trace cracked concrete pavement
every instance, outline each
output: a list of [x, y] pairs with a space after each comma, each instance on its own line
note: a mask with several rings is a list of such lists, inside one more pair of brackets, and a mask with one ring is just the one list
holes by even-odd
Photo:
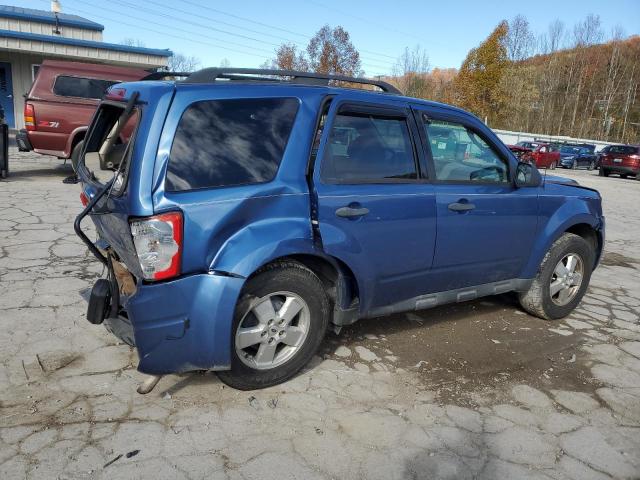
[[344, 330], [340, 336], [329, 334], [321, 352], [304, 372], [286, 384], [255, 392], [240, 392], [223, 386], [212, 372], [165, 376], [153, 392], [143, 397], [134, 391], [142, 376], [135, 370], [136, 352], [84, 319], [86, 306], [78, 291], [89, 287], [102, 271], [73, 233], [72, 221], [80, 209], [79, 188], [60, 183], [71, 170], [57, 159], [11, 150], [11, 178], [0, 182], [0, 479], [103, 479], [123, 478], [292, 479], [509, 478], [573, 479], [640, 478], [640, 211], [637, 206], [640, 181], [598, 177], [593, 171], [559, 171], [601, 191], [608, 224], [606, 255], [581, 306], [564, 321], [546, 322], [522, 313], [509, 295], [362, 322]]

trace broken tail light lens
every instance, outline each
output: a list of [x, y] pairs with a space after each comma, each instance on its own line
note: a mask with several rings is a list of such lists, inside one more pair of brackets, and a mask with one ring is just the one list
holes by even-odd
[[33, 104], [26, 103], [24, 107], [24, 115], [25, 127], [27, 131], [36, 131], [35, 112]]
[[130, 226], [137, 255], [144, 279], [149, 280], [161, 280], [171, 278], [179, 275], [180, 269], [183, 239], [183, 218], [181, 212], [170, 212], [142, 219], [131, 220]]

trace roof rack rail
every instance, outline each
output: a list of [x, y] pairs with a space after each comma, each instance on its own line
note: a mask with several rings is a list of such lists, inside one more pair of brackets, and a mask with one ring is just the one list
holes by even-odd
[[141, 80], [160, 80], [171, 77], [186, 77], [190, 76], [193, 72], [179, 72], [161, 71], [153, 72], [142, 78]]
[[[295, 84], [320, 85], [329, 85], [329, 82], [334, 81], [354, 83], [376, 86], [384, 92], [401, 95], [402, 92], [387, 82], [359, 77], [353, 77], [335, 74], [324, 74], [289, 70], [242, 68], [219, 68], [213, 67], [199, 70], [189, 75], [182, 83], [211, 83], [218, 79], [248, 81], [261, 81], [272, 82], [277, 81]], [[270, 77], [290, 77], [290, 80], [278, 80]]]

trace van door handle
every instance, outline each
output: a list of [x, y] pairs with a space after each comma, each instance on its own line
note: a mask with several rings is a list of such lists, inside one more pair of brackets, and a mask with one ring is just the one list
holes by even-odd
[[466, 212], [475, 209], [475, 205], [473, 203], [465, 202], [455, 202], [448, 205], [448, 209], [452, 211], [461, 212]]
[[336, 210], [336, 214], [338, 217], [347, 218], [361, 217], [369, 213], [369, 209], [362, 207], [353, 207], [345, 206], [347, 207], [342, 207]]

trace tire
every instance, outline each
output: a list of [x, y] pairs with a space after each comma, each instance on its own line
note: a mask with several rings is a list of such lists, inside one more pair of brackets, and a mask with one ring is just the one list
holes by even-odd
[[[557, 320], [569, 315], [580, 302], [588, 287], [594, 262], [595, 254], [591, 245], [583, 238], [575, 234], [565, 233], [557, 240], [553, 244], [543, 259], [533, 282], [528, 290], [519, 294], [519, 300], [523, 309], [533, 315], [546, 320]], [[581, 272], [580, 284], [570, 287], [570, 297], [566, 298], [566, 304], [562, 302], [559, 296], [562, 292], [557, 293], [552, 297], [551, 291], [552, 283], [562, 282], [556, 274], [559, 263], [569, 256], [577, 256], [580, 262]]]
[[590, 171], [594, 169], [595, 167], [595, 162], [591, 162], [588, 167], [589, 172]]
[[555, 161], [551, 163], [550, 168], [551, 170], [555, 170], [556, 168], [556, 163]]
[[81, 139], [74, 147], [72, 151], [71, 158], [71, 162], [73, 170], [77, 175], [78, 170], [78, 166], [80, 158], [80, 154], [84, 143]]
[[627, 178], [627, 174], [620, 174], [620, 178], [625, 179]]
[[[292, 261], [274, 263], [265, 267], [247, 281], [236, 307], [231, 337], [231, 369], [217, 373], [223, 383], [240, 390], [250, 390], [264, 388], [279, 384], [291, 378], [309, 362], [320, 346], [328, 327], [330, 315], [330, 302], [322, 282], [313, 272], [301, 264]], [[281, 326], [278, 315], [287, 301], [292, 305], [302, 305], [301, 310], [287, 323]], [[296, 339], [302, 330], [306, 332], [296, 347], [279, 340], [288, 338], [293, 343], [293, 333], [295, 328]], [[248, 344], [244, 349], [238, 340], [242, 331], [253, 336], [242, 342]], [[271, 362], [264, 361], [259, 365], [258, 357], [269, 358], [269, 351], [274, 351]], [[265, 320], [273, 315], [272, 320]], [[284, 329], [284, 336], [279, 336]]]
[[570, 168], [575, 170], [576, 169], [578, 168], [577, 161], [574, 160]]
[[600, 176], [607, 177], [609, 176], [609, 171], [601, 167], [599, 173]]

